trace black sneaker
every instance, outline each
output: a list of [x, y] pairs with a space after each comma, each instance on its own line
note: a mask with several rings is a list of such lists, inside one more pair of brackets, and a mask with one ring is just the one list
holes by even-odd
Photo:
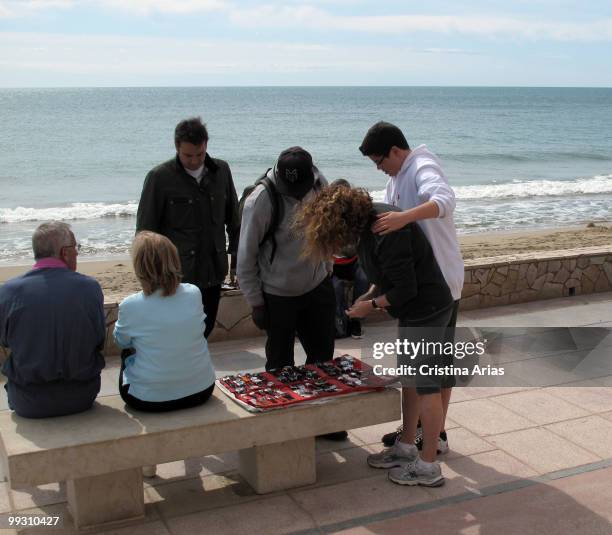
[[363, 336], [361, 324], [360, 320], [356, 319], [351, 319], [349, 325], [349, 332], [351, 337], [355, 339], [359, 339], [363, 338]]
[[381, 439], [385, 447], [392, 447], [395, 443], [401, 434], [403, 430], [403, 426], [401, 424], [395, 431], [385, 434]]
[[[437, 454], [446, 454], [449, 450], [448, 441], [446, 431], [440, 433], [438, 440]], [[423, 446], [423, 442], [422, 427], [417, 428], [417, 432], [415, 444], [420, 452]]]

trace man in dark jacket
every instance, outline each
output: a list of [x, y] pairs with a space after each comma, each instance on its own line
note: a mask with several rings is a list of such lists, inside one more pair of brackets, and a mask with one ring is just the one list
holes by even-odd
[[23, 275], [10, 280], [0, 287], [0, 345], [10, 348], [11, 352], [1, 371], [7, 378], [6, 388], [10, 408], [22, 417], [37, 418], [59, 416], [81, 412], [91, 407], [100, 389], [100, 373], [105, 364], [102, 353], [105, 337], [105, 322], [102, 290], [96, 280], [76, 272], [79, 246], [69, 226], [64, 222], [53, 221], [40, 225], [33, 234], [32, 243], [36, 262], [32, 269]]
[[[151, 170], [145, 180], [138, 208], [136, 230], [150, 230], [167, 236], [176, 246], [180, 255], [184, 282], [192, 283], [200, 288], [206, 319], [205, 337], [209, 335], [214, 327], [220, 298], [221, 285], [228, 272], [227, 253], [235, 257], [239, 232], [238, 201], [230, 169], [225, 161], [210, 157], [207, 153], [208, 132], [198, 116], [184, 120], [177, 125], [175, 131], [176, 156]], [[226, 229], [230, 245], [226, 249]]]

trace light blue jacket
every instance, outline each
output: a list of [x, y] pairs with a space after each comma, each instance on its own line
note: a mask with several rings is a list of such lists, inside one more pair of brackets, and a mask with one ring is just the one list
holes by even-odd
[[143, 401], [161, 402], [182, 398], [204, 390], [212, 385], [215, 379], [215, 374], [211, 361], [207, 342], [203, 335], [205, 315], [203, 311], [200, 289], [193, 285], [184, 283], [179, 285], [174, 295], [162, 297], [160, 289], [147, 297], [142, 291], [124, 299], [119, 306], [119, 314], [114, 330], [115, 341], [122, 348], [132, 347], [137, 352], [126, 359], [123, 383], [129, 385], [129, 394]]

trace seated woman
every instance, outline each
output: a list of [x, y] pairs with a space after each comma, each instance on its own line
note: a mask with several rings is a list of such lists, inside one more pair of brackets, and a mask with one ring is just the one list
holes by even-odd
[[123, 360], [119, 380], [119, 392], [126, 404], [140, 411], [160, 412], [191, 407], [202, 404], [210, 398], [214, 388], [215, 374], [204, 334], [205, 326], [200, 290], [194, 285], [181, 283], [180, 262], [176, 247], [164, 236], [148, 231], [142, 231], [135, 237], [132, 248], [132, 256], [135, 273], [143, 290], [124, 299], [119, 306], [118, 318], [114, 330], [115, 341], [122, 348], [133, 348], [135, 352]]
[[[356, 245], [360, 263], [372, 285], [366, 294], [360, 296], [347, 312], [348, 317], [362, 318], [378, 309], [385, 309], [391, 316], [398, 318], [399, 338], [420, 341], [443, 342], [454, 302], [425, 235], [414, 222], [395, 232], [384, 235], [373, 234], [371, 228], [378, 214], [399, 209], [380, 203], [374, 203], [365, 189], [329, 186], [305, 203], [295, 217], [294, 226], [298, 232], [303, 232], [306, 245], [304, 254], [315, 259], [329, 257], [347, 246]], [[375, 468], [393, 468], [388, 477], [394, 482], [406, 485], [440, 486], [444, 483], [439, 464], [435, 462], [438, 436], [443, 417], [441, 393], [441, 376], [418, 375], [410, 381], [402, 381], [403, 432], [394, 445], [380, 453], [368, 455], [368, 464]], [[423, 430], [423, 448], [421, 457], [414, 443], [420, 408]], [[430, 355], [437, 357], [434, 361], [427, 358], [426, 365], [435, 367], [448, 364], [438, 355]], [[409, 358], [407, 364], [425, 363], [424, 359], [413, 362]], [[398, 366], [404, 365], [402, 359], [398, 358]]]

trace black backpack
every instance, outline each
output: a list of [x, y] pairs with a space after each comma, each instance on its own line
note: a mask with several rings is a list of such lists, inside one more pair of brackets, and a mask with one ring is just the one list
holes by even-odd
[[259, 245], [261, 247], [267, 240], [271, 240], [272, 244], [272, 251], [270, 257], [270, 264], [274, 260], [277, 244], [276, 245], [275, 234], [282, 217], [283, 204], [281, 201], [280, 196], [273, 181], [267, 176], [270, 168], [265, 173], [258, 178], [253, 184], [248, 186], [244, 189], [239, 202], [239, 218], [242, 222], [242, 217], [244, 205], [249, 195], [255, 190], [258, 185], [263, 185], [270, 199], [272, 207], [272, 219], [270, 225], [267, 230]]

